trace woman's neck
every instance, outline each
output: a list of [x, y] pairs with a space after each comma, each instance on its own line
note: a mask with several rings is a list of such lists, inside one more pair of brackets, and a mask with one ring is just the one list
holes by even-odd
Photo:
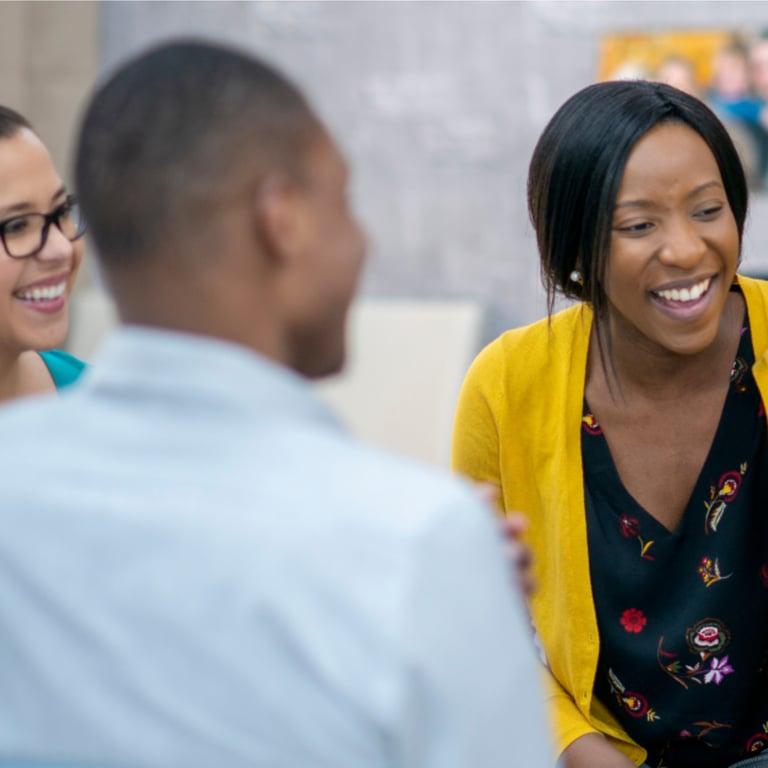
[[0, 349], [0, 404], [22, 396], [55, 391], [55, 385], [42, 358], [35, 351], [11, 352]]
[[17, 352], [13, 353], [4, 350], [0, 350], [0, 402], [4, 402], [19, 396], [23, 393], [24, 381], [24, 370], [25, 366], [22, 363], [22, 354]]
[[610, 314], [600, 327], [603, 355], [600, 354], [597, 338], [597, 325], [593, 330], [590, 358], [590, 368], [599, 370], [608, 385], [609, 390], [621, 399], [625, 400], [636, 397], [658, 400], [676, 399], [688, 393], [702, 390], [722, 382], [723, 372], [727, 373], [738, 348], [741, 326], [744, 313], [744, 301], [739, 293], [731, 293], [721, 318], [719, 330], [712, 344], [700, 352], [690, 355], [677, 354], [648, 339], [616, 313]]

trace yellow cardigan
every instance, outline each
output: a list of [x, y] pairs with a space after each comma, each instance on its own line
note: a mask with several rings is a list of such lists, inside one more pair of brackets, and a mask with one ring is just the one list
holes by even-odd
[[[534, 623], [547, 665], [547, 686], [558, 754], [581, 735], [598, 730], [639, 766], [647, 756], [592, 694], [599, 652], [599, 638], [590, 580], [581, 452], [581, 420], [592, 313], [587, 305], [579, 304], [532, 325], [506, 332], [482, 351], [470, 368], [461, 391], [454, 429], [453, 469], [474, 479], [501, 485], [504, 510], [520, 511], [529, 518], [528, 542], [534, 555], [534, 576], [538, 585], [531, 607]], [[753, 371], [763, 400], [768, 403], [768, 282], [738, 277], [746, 302], [756, 362]]]

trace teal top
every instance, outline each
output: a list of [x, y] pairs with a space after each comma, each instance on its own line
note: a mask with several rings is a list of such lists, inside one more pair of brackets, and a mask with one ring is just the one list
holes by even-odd
[[52, 350], [39, 353], [46, 365], [57, 389], [61, 389], [69, 386], [78, 380], [86, 368], [86, 364], [77, 358], [61, 350]]

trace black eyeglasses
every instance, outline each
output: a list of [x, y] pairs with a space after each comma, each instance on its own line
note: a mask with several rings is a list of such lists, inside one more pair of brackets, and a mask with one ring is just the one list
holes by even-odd
[[33, 256], [41, 251], [46, 244], [51, 224], [55, 224], [59, 230], [69, 241], [73, 242], [82, 237], [86, 230], [86, 223], [75, 195], [69, 194], [64, 202], [48, 214], [32, 213], [18, 215], [0, 222], [0, 238], [7, 254], [12, 258], [21, 259]]

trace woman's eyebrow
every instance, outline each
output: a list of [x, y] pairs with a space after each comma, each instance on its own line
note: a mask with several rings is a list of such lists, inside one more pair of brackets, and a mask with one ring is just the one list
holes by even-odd
[[[6, 207], [0, 208], [0, 215], [19, 213], [24, 213], [32, 211], [35, 207], [33, 203], [29, 202], [19, 202]], [[51, 202], [55, 202], [59, 198], [66, 193], [66, 186], [62, 185], [51, 198]]]
[[62, 184], [62, 185], [52, 197], [50, 202], [53, 202], [60, 197], [66, 193], [66, 186]]
[[711, 180], [698, 186], [691, 191], [687, 196], [689, 198], [694, 196], [707, 189], [711, 187], [718, 187], [722, 189], [722, 185], [719, 181], [715, 180]]
[[[616, 204], [614, 210], [626, 207], [635, 207], [650, 208], [656, 205], [653, 201], [645, 199], [635, 199], [620, 202]], [[717, 187], [722, 189], [722, 184], [716, 180], [710, 180], [699, 185], [689, 192], [685, 197], [691, 198], [711, 187]]]
[[642, 199], [638, 199], [634, 200], [629, 200], [618, 203], [615, 205], [615, 209], [627, 207], [639, 207], [648, 208], [655, 207], [656, 203], [650, 200]]

